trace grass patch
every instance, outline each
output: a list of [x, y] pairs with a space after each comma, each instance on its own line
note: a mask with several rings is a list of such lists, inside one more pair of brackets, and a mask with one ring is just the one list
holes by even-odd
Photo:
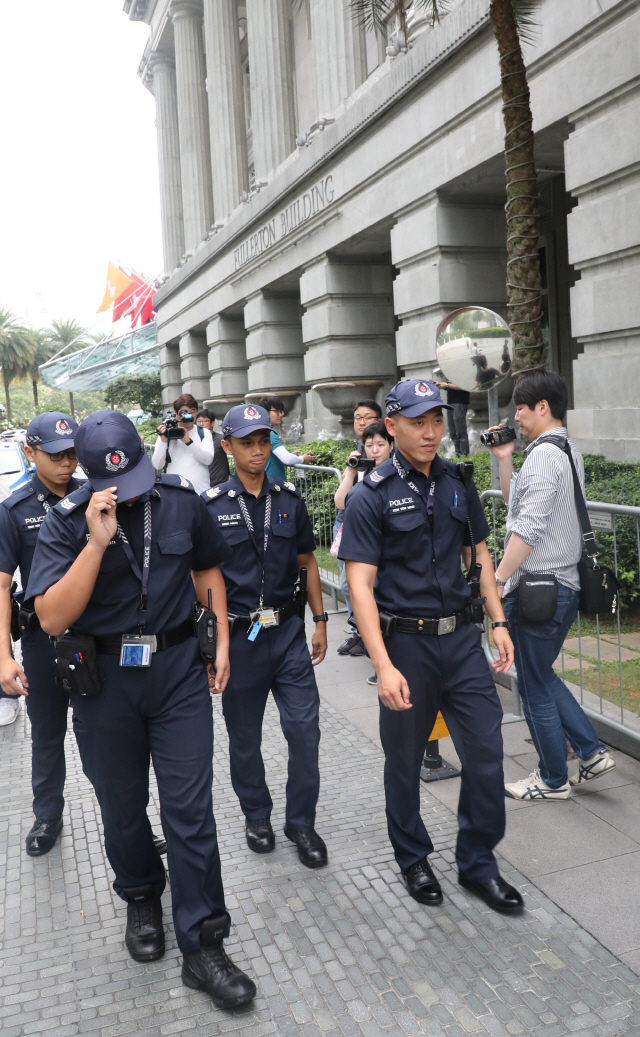
[[[640, 612], [637, 608], [621, 610], [620, 619], [620, 630], [621, 634], [640, 632]], [[601, 635], [610, 638], [617, 638], [618, 629], [617, 622], [617, 615], [599, 617], [599, 631]], [[580, 636], [597, 636], [598, 630], [595, 617], [587, 616], [581, 616], [580, 625]], [[571, 627], [567, 637], [578, 637], [578, 632], [577, 618]]]
[[[623, 694], [624, 707], [636, 714], [640, 715], [640, 658], [622, 662]], [[616, 704], [620, 704], [620, 666], [617, 662], [601, 662], [602, 698]], [[583, 656], [584, 661], [592, 663], [594, 667], [582, 670], [582, 688], [598, 696], [600, 695], [600, 683], [596, 659]], [[565, 651], [565, 665], [564, 680], [580, 686], [580, 669], [568, 669], [572, 659]]]

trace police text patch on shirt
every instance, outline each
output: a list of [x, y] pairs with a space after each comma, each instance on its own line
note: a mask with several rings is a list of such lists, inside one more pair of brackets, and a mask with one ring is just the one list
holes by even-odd
[[217, 516], [220, 527], [229, 527], [238, 526], [243, 523], [242, 516], [239, 512], [238, 514], [221, 514]]
[[390, 500], [389, 503], [390, 513], [395, 514], [408, 511], [416, 510], [417, 506], [415, 500], [412, 498], [403, 498], [395, 500]]
[[42, 523], [45, 519], [47, 515], [43, 515], [35, 517], [26, 517], [24, 521], [25, 528], [39, 530]]

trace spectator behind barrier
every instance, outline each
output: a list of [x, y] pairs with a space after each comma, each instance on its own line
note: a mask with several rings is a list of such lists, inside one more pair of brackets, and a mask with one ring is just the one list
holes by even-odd
[[229, 464], [227, 456], [221, 445], [222, 438], [221, 434], [215, 431], [214, 426], [215, 416], [213, 412], [206, 409], [200, 409], [197, 414], [197, 423], [198, 427], [209, 430], [212, 436], [214, 449], [214, 455], [212, 463], [209, 466], [209, 470], [210, 486], [220, 485], [229, 479]]
[[213, 439], [210, 431], [195, 424], [199, 404], [191, 394], [183, 393], [172, 402], [175, 415], [179, 420], [179, 427], [185, 430], [182, 439], [172, 439], [170, 443], [165, 433], [166, 427], [164, 423], [158, 426], [159, 435], [155, 445], [152, 462], [155, 469], [181, 476], [189, 481], [197, 493], [201, 493], [210, 487], [209, 466], [213, 463], [214, 453]]
[[[374, 460], [376, 467], [389, 458], [393, 449], [394, 441], [383, 420], [376, 420], [367, 426], [362, 434], [361, 443], [362, 452], [354, 451], [349, 457], [360, 459], [364, 453], [365, 459]], [[344, 471], [342, 481], [334, 497], [335, 504], [339, 514], [343, 515], [348, 502], [348, 497], [356, 483], [361, 481], [365, 473], [365, 469], [347, 466]], [[337, 650], [340, 655], [364, 655], [364, 646], [350, 612], [350, 622], [351, 632], [349, 637]], [[340, 587], [350, 608], [350, 599], [344, 563], [342, 563], [340, 569]], [[342, 524], [341, 522], [334, 539], [332, 553], [337, 551], [341, 535]]]
[[269, 412], [271, 427], [271, 453], [266, 465], [265, 470], [267, 477], [287, 479], [285, 465], [306, 464], [311, 464], [315, 456], [307, 452], [301, 458], [300, 451], [289, 452], [283, 444], [273, 426], [280, 427], [284, 414], [284, 404], [281, 398], [276, 396], [265, 396], [259, 401], [259, 405]]

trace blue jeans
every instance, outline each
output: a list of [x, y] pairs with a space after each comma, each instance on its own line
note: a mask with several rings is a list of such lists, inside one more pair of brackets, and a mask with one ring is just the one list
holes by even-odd
[[560, 652], [568, 631], [574, 620], [578, 607], [579, 593], [559, 583], [556, 614], [550, 622], [538, 625], [525, 625], [517, 619], [517, 593], [504, 599], [503, 604], [514, 645], [519, 692], [522, 700], [523, 710], [539, 759], [540, 776], [550, 788], [559, 788], [568, 781], [567, 754], [567, 738], [579, 758], [590, 759], [604, 746], [600, 742], [592, 725], [571, 692], [553, 669], [553, 665]]
[[[346, 576], [346, 567], [344, 561], [338, 559], [338, 563], [340, 574], [340, 588], [344, 597], [348, 612], [348, 622], [355, 634], [357, 629], [353, 613]], [[340, 520], [336, 518], [333, 529], [333, 538], [335, 538], [342, 524]]]

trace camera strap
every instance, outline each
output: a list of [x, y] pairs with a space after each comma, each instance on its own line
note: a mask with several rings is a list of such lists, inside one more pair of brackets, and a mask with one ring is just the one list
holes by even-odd
[[139, 625], [140, 633], [145, 629], [150, 569], [150, 561], [152, 528], [151, 503], [149, 499], [145, 502], [144, 509], [143, 566], [141, 571], [130, 544], [118, 521], [117, 526], [117, 535], [121, 541], [124, 552], [134, 574], [141, 582], [140, 611]]
[[[397, 473], [403, 481], [407, 482], [408, 486], [422, 499], [423, 495], [413, 481], [409, 479], [406, 471], [398, 459], [395, 450], [391, 458]], [[434, 496], [435, 492], [435, 480], [432, 480], [429, 486], [426, 503], [427, 516], [431, 527], [433, 528]]]
[[[271, 493], [267, 491], [265, 507], [264, 536], [260, 590], [259, 609], [263, 610], [264, 602], [265, 573], [267, 550], [271, 520], [271, 510], [272, 506]], [[255, 529], [242, 494], [238, 494], [238, 501], [243, 518], [249, 532], [253, 537], [255, 533]]]

